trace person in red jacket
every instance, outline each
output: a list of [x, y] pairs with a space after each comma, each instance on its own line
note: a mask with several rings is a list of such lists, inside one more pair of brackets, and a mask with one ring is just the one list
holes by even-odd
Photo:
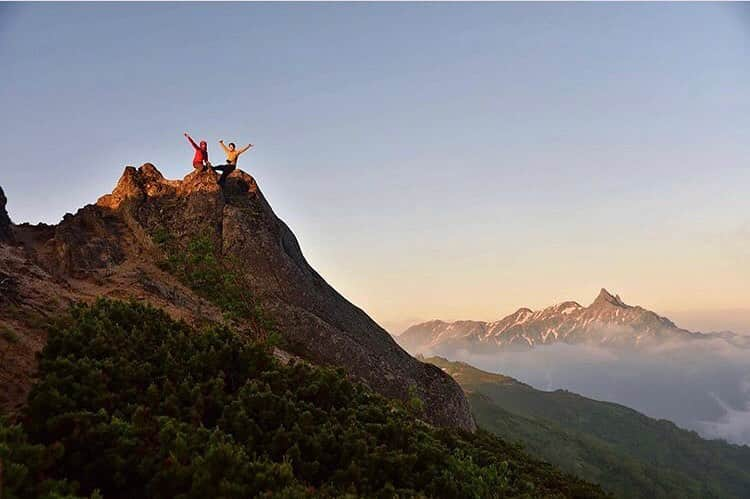
[[197, 169], [201, 169], [211, 167], [211, 165], [208, 159], [207, 142], [203, 140], [201, 140], [199, 145], [191, 138], [187, 132], [185, 132], [184, 135], [188, 140], [195, 150], [195, 154], [193, 160], [193, 167]]

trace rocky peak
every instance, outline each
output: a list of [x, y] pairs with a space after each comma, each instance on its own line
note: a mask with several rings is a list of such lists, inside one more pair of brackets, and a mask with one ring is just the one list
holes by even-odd
[[128, 201], [140, 202], [148, 198], [157, 198], [167, 196], [188, 196], [192, 194], [205, 193], [217, 195], [222, 191], [217, 183], [218, 175], [210, 169], [194, 170], [185, 176], [183, 180], [167, 180], [152, 163], [146, 163], [140, 167], [127, 166], [112, 193], [102, 196], [97, 202], [98, 206], [113, 209], [119, 208]]
[[7, 199], [1, 186], [0, 189], [0, 241], [10, 241], [12, 238], [12, 223], [10, 219], [6, 210]]
[[431, 423], [473, 430], [475, 426], [466, 398], [457, 383], [435, 366], [419, 362], [397, 345], [390, 335], [368, 316], [333, 289], [307, 262], [293, 233], [275, 214], [251, 175], [235, 169], [223, 187], [217, 184], [218, 175], [209, 169], [194, 170], [180, 180], [166, 180], [154, 165], [147, 163], [139, 168], [127, 166], [113, 191], [52, 227], [26, 227], [22, 238], [27, 256], [75, 293], [89, 298], [100, 295], [147, 300], [181, 317], [212, 318], [201, 299], [158, 266], [165, 256], [158, 240], [167, 237], [174, 251], [181, 251], [198, 238], [210, 237], [217, 258], [231, 263], [233, 270], [239, 272], [250, 296], [273, 321], [291, 353], [316, 364], [340, 366], [386, 396], [406, 400], [416, 394], [425, 404], [425, 418]]
[[591, 307], [598, 307], [603, 306], [612, 305], [620, 307], [629, 307], [621, 299], [619, 295], [613, 295], [606, 290], [607, 289], [602, 288], [599, 294], [595, 300], [591, 305]]

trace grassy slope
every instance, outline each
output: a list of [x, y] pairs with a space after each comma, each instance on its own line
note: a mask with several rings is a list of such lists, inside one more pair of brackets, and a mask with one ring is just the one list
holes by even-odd
[[601, 484], [605, 488], [623, 497], [746, 497], [750, 488], [750, 448], [701, 439], [696, 433], [679, 428], [670, 422], [647, 417], [629, 408], [616, 404], [596, 401], [565, 391], [543, 392], [502, 375], [490, 374], [463, 363], [458, 363], [435, 357], [427, 360], [442, 368], [454, 377], [468, 394], [478, 424], [506, 439], [521, 442], [531, 454], [557, 465], [564, 470]]

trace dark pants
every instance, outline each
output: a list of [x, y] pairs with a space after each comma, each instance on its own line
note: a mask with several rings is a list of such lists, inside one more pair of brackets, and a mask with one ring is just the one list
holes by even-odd
[[222, 185], [225, 183], [227, 176], [233, 172], [236, 168], [236, 165], [228, 164], [223, 165], [212, 166], [213, 171], [221, 171], [222, 173], [220, 177], [218, 182]]

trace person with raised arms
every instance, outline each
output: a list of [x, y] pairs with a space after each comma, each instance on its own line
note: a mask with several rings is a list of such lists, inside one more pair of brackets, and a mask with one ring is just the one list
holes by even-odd
[[230, 142], [227, 147], [222, 139], [218, 141], [225, 153], [228, 162], [224, 165], [219, 165], [211, 167], [215, 171], [221, 171], [222, 173], [218, 183], [223, 185], [228, 175], [236, 169], [239, 156], [253, 147], [253, 144], [249, 144], [243, 148], [237, 150], [234, 143]]
[[194, 140], [190, 136], [186, 131], [184, 135], [188, 140], [195, 150], [195, 154], [193, 160], [193, 167], [197, 169], [202, 169], [208, 167], [212, 167], [208, 159], [207, 143], [205, 140], [201, 140], [199, 144], [196, 144]]

